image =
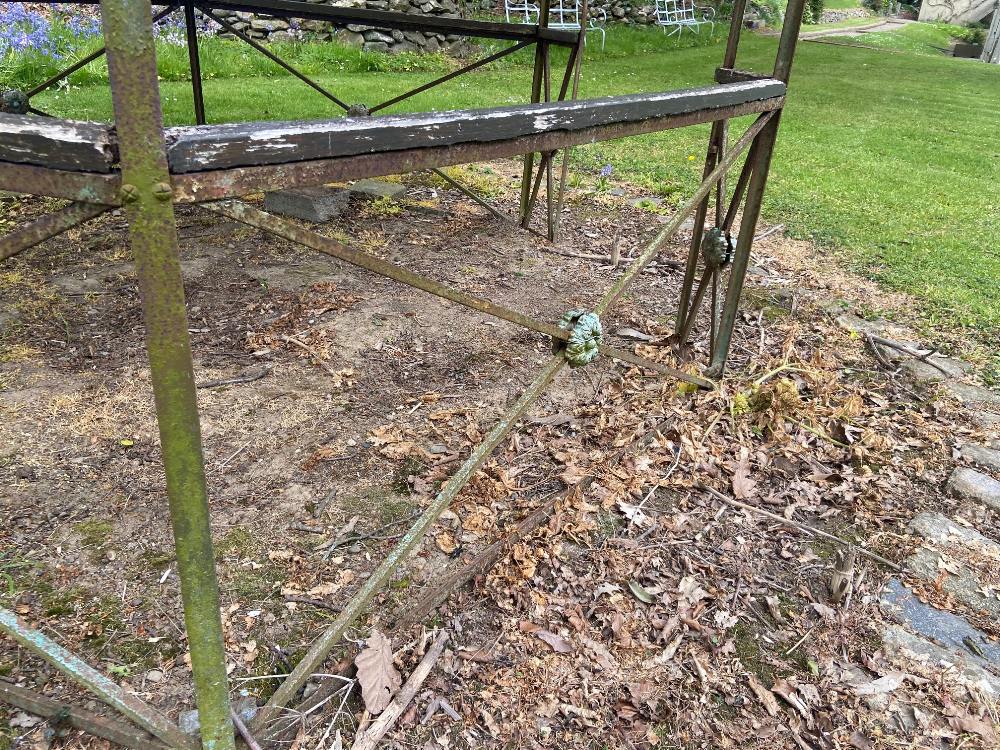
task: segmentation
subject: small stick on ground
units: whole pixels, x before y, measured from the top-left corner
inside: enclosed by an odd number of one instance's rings
[[[872,343],[887,347],[908,355],[933,367],[947,377],[953,377],[950,373],[938,364],[928,358],[936,352],[932,350],[923,354],[900,343],[883,337],[869,333],[865,335]]]
[[[316,351],[298,338],[291,336],[282,336],[281,340],[299,347],[309,354],[317,364],[321,366],[327,373],[338,378],[337,372],[324,361]]]
[[[256,372],[251,374],[225,379],[214,380],[196,384],[196,388],[201,388],[205,389],[210,388],[220,387],[228,385],[248,383],[258,380],[264,377],[273,369],[273,365],[266,365]]]
[[[323,601],[301,596],[288,595],[283,598],[287,602],[293,602],[305,604],[339,613],[341,608]]]
[[[838,543],[846,547],[852,547],[860,554],[876,561],[898,572],[902,572],[902,568],[895,563],[873,552],[867,550],[839,537],[806,524],[791,520],[757,507],[751,506],[733,499],[706,485],[696,484],[696,488],[708,493],[720,501],[733,506],[759,514],[785,524]]]
[[[247,745],[248,750],[262,750],[261,746],[249,731],[237,712],[231,708],[231,718],[234,726],[237,732]]]
[[[753,237],[753,241],[756,242],[783,230],[784,230],[785,226],[784,224],[779,224]]]
[[[888,370],[894,370],[895,368],[892,362],[888,360],[882,352],[870,333],[865,333],[865,340],[871,353],[881,366]]]
[[[374,750],[384,735],[388,732],[410,704],[442,653],[449,637],[447,631],[442,631],[417,667],[397,694],[381,714],[375,719],[367,730],[357,735],[351,750]]]

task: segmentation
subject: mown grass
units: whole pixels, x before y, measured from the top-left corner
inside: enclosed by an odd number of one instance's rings
[[[1000,172],[1000,68],[934,54],[896,53],[823,44],[801,43],[764,210],[765,220],[784,223],[793,235],[841,249],[844,258],[857,269],[893,288],[908,291],[924,302],[921,311],[927,325],[963,326],[983,344],[996,348],[1000,314]],[[721,56],[721,40],[686,36],[683,49],[656,30],[611,28],[606,51],[589,45],[581,85],[581,97],[653,91],[709,83]],[[606,163],[614,166],[614,176],[676,199],[690,190],[700,174],[707,128],[695,127],[579,148],[576,169],[595,171]],[[315,118],[340,114],[326,99],[282,74],[254,75],[205,83],[210,121]],[[484,107],[526,101],[530,83],[530,54],[523,53],[404,102],[390,111]],[[394,70],[375,75],[350,68],[325,70],[324,45],[297,45],[290,55],[347,102],[377,102],[433,78],[437,60],[420,72]],[[45,95],[37,104],[57,114],[109,120],[111,99],[103,84]],[[168,80],[161,86],[167,123],[187,123],[193,119],[189,85]],[[739,66],[764,71],[772,65],[776,39],[748,34],[741,48]],[[913,25],[900,32],[903,39],[931,47],[950,32],[935,25]],[[555,53],[556,67],[566,58]]]

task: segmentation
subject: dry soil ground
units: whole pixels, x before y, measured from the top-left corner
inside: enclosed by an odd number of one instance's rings
[[[759,243],[737,331],[730,378],[715,392],[699,393],[605,360],[562,374],[446,515],[350,636],[359,641],[451,566],[461,565],[550,495],[593,474],[591,487],[561,500],[550,521],[421,625],[393,633],[397,665],[405,677],[419,660],[434,628],[447,628],[452,641],[413,705],[388,737],[395,747],[990,747],[991,701],[937,671],[897,666],[883,652],[876,592],[889,572],[861,556],[850,602],[834,606],[827,591],[835,546],[783,524],[721,504],[696,487],[701,482],[784,516],[825,528],[900,561],[911,544],[904,525],[920,509],[945,507],[997,538],[997,517],[942,495],[954,434],[975,434],[955,405],[878,368],[860,339],[835,326],[831,302],[906,317],[908,304],[838,270],[835,260],[778,233]],[[190,207],[178,214],[228,651],[234,690],[261,700],[357,587],[547,355],[549,343],[534,335]],[[0,597],[2,603],[173,717],[194,706],[137,293],[121,215],[110,215],[26,253],[0,269],[3,349],[0,355]],[[319,228],[416,270],[548,320],[593,303],[621,270],[565,253],[607,254],[616,242],[625,261],[666,219],[654,205],[581,189],[572,194],[558,246],[510,227],[443,185],[411,175],[404,201],[356,201],[342,218]],[[670,332],[681,272],[665,262],[639,281],[604,324],[612,342],[673,364],[670,347],[656,345]],[[366,716],[360,698],[342,691],[305,720],[294,720],[283,747],[334,747],[338,730],[346,743]],[[101,711],[41,661],[1,640],[0,674]],[[49,741],[27,715],[0,707],[1,733],[28,746],[101,747],[76,732]],[[504,162],[465,175],[510,205],[515,167]],[[26,218],[46,210],[42,201],[8,201],[9,214]],[[656,425],[661,431],[615,463],[614,452]],[[684,257],[683,234],[665,257]]]

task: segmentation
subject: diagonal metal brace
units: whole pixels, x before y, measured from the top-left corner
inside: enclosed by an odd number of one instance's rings
[[[99,204],[74,202],[54,212],[50,213],[27,225],[16,230],[0,239],[0,261],[5,260],[48,239],[55,237],[71,228],[96,217],[110,210],[112,206]]]
[[[0,629],[21,645],[47,661],[72,680],[88,689],[106,703],[116,709],[137,724],[165,742],[170,747],[185,750],[198,750],[199,744],[194,738],[183,733],[177,726],[151,706],[125,691],[119,686],[89,665],[39,631],[26,625],[11,611],[0,607]]]
[[[279,217],[264,212],[240,201],[227,200],[200,204],[203,208],[332,256],[380,275],[481,312],[563,341],[569,340],[571,333],[557,325],[541,321],[483,298],[460,291],[365,252],[350,247]],[[664,374],[706,389],[714,389],[714,384],[710,381],[638,356],[624,350],[602,344],[599,352],[615,359]]]

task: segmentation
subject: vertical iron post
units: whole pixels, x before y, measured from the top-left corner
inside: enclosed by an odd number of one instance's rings
[[[719,326],[712,353],[710,368],[705,373],[710,377],[718,378],[723,375],[730,348],[732,335],[758,220],[774,147],[782,114],[780,109],[758,136],[748,159],[752,159],[747,195]],[[789,0],[786,10],[772,77],[788,82],[802,18],[805,0]]]
[[[679,337],[678,346],[683,347],[687,337],[680,334],[692,328],[687,319],[689,315],[696,314],[696,306],[689,305],[697,270],[697,266],[704,229],[709,207],[709,197],[707,196],[699,207],[693,219],[692,236],[682,284],[675,323],[675,332]],[[746,4],[746,0],[735,0],[732,10],[731,22],[722,67],[729,68],[734,67],[741,33]],[[710,174],[724,153],[728,134],[728,120],[713,121],[702,179]],[[719,208],[724,201],[725,181],[724,175],[718,183],[716,204]],[[722,221],[721,216],[717,216],[717,223]],[[721,210],[717,210],[717,214],[721,214]]]
[[[205,750],[232,750],[235,746],[231,721],[218,589],[210,530],[203,456],[170,180],[166,158],[152,24],[150,0],[100,0],[122,169],[122,199],[129,223],[129,235],[135,259],[146,331],[146,338],[184,609],[200,721],[202,745]]]
[[[196,124],[201,125],[206,123],[205,111],[202,86],[202,81],[195,14],[195,8],[193,0],[185,0],[184,7],[186,31],[186,38],[189,60],[189,64],[192,81],[192,89],[194,109]]]
[[[541,99],[545,61],[547,57],[547,42],[537,36],[536,41],[535,57],[531,93],[531,103],[537,103]],[[535,153],[525,154],[521,189],[520,208],[520,217],[522,226],[527,228],[529,217],[528,213],[531,190],[531,179],[533,170]],[[538,24],[539,28],[547,28],[549,22],[550,0],[542,0],[539,7]]]

